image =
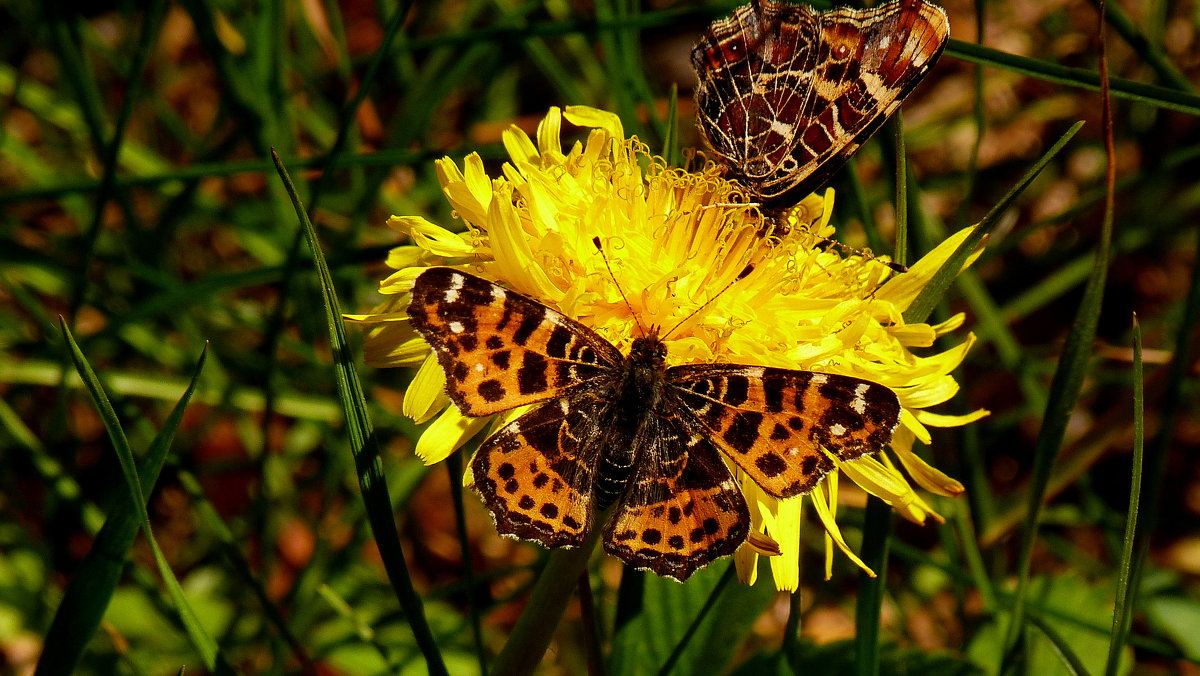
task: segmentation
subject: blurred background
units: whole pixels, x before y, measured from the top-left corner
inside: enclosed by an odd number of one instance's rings
[[[103,383],[136,456],[145,452],[187,384],[207,340],[208,360],[148,504],[153,531],[192,605],[230,664],[247,673],[424,673],[425,663],[381,565],[359,494],[311,258],[268,151],[276,148],[296,181],[319,233],[344,312],[362,312],[376,304],[388,248],[404,242],[383,224],[394,213],[456,226],[433,173],[432,159],[480,152],[494,176],[504,160],[499,134],[512,123],[532,134],[549,106],[585,104],[612,110],[657,153],[697,146],[689,51],[706,24],[731,12],[735,2],[454,0],[446,2],[18,2],[0,9],[0,673],[31,673],[54,615],[124,480],[98,412],[77,379],[57,322],[63,316]],[[979,340],[958,375],[961,391],[942,413],[990,409],[993,416],[962,430],[938,430],[924,456],[968,487],[964,498],[932,501],[946,525],[895,523],[880,630],[882,672],[995,673],[1027,511],[1037,441],[1055,373],[1100,241],[1106,161],[1098,91],[1098,8],[1092,1],[1024,0],[995,3],[950,1],[951,46],[902,108],[909,177],[909,261],[988,213],[1071,124],[1086,124],[1000,219],[983,256],[951,291],[935,318],[962,311]],[[1112,260],[1081,390],[1051,471],[1029,584],[1033,673],[1070,673],[1057,648],[1067,645],[1090,674],[1104,671],[1130,493],[1134,421],[1132,313],[1138,313],[1145,346],[1146,469],[1140,495],[1149,555],[1138,590],[1124,672],[1200,674],[1200,420],[1196,416],[1195,271],[1200,166],[1198,9],[1194,2],[1118,2],[1107,9],[1117,174]],[[612,673],[655,673],[710,597],[717,600],[672,673],[760,673],[778,657],[785,630],[802,636],[788,661],[809,673],[850,673],[858,569],[839,556],[827,583],[815,525],[797,600],[758,586],[719,586],[723,563],[683,586],[626,572],[612,559],[594,561],[595,615]],[[419,430],[399,413],[410,371],[361,369],[409,571],[450,673],[473,674],[502,646],[546,553],[540,547],[499,538],[475,496],[463,495],[464,548],[455,514],[462,459],[426,468],[410,452]],[[140,537],[77,672],[151,674],[205,671],[166,594],[144,539]],[[841,241],[890,253],[895,228],[892,148],[886,130],[833,179]],[[573,603],[543,666],[547,674],[581,673],[590,625]],[[843,530],[858,549],[865,495],[844,483]],[[645,613],[613,625],[619,596],[644,592]]]

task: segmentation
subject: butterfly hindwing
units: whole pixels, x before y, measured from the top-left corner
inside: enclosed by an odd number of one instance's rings
[[[847,376],[764,367],[714,364],[681,366],[668,369],[667,379],[691,416],[685,419],[701,433],[710,435],[713,443],[767,492],[778,497],[789,497],[810,491],[834,466],[826,451],[845,461],[881,450],[888,443],[899,419],[900,405],[895,393],[882,385]]]
[[[647,428],[639,438],[644,445],[639,451],[640,459],[627,493],[618,504],[605,532],[604,543],[606,551],[635,567],[648,569],[659,575],[683,581],[699,568],[718,558],[732,554],[745,539],[749,531],[749,514],[744,498],[716,448],[702,436],[688,434],[676,424],[656,416],[647,422]]]
[[[415,280],[408,312],[413,325],[433,348],[446,375],[448,396],[464,414],[478,417],[569,394],[619,367],[624,359],[617,349],[585,326],[540,303],[481,278],[447,268],[429,268]]]
[[[739,182],[765,204],[793,203],[825,182],[896,109],[938,59],[949,36],[948,20],[943,9],[923,0],[898,0],[873,9],[840,8],[822,13],[807,6],[763,0],[738,8],[730,18],[713,23],[692,51],[692,60],[699,79],[696,95],[699,126],[705,139]]]
[[[603,401],[583,393],[543,404],[506,425],[484,442],[470,463],[475,487],[493,516],[499,533],[539,542],[548,547],[577,546],[583,543],[589,527],[593,488],[599,448],[596,442],[601,433],[603,421],[609,414]]]

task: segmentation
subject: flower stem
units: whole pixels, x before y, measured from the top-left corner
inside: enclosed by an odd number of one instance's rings
[[[548,647],[580,576],[585,570],[602,528],[594,526],[585,543],[580,547],[568,549],[562,548],[552,550],[527,603],[508,640],[495,661],[491,672],[492,676],[512,676],[532,673]]]

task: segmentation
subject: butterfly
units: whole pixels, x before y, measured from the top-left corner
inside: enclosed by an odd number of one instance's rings
[[[839,8],[821,13],[808,6],[760,0],[738,8],[729,18],[712,23],[692,51],[692,63],[699,80],[695,95],[699,130],[732,178],[740,183],[765,210],[788,208],[827,181],[900,105],[938,59],[949,37],[949,23],[944,9],[923,0],[897,0],[872,9]]]
[[[430,345],[445,375],[448,397],[465,416],[486,416],[528,405],[536,406],[503,426],[484,441],[469,464],[473,483],[501,534],[538,542],[550,548],[583,545],[592,529],[603,528],[604,549],[629,565],[680,581],[713,560],[733,553],[748,537],[750,523],[747,504],[727,463],[732,463],[772,495],[783,498],[809,492],[834,465],[831,455],[847,461],[887,445],[901,413],[897,395],[882,385],[848,376],[735,364],[668,365],[667,346],[654,328],[633,340],[627,354],[588,327],[535,300],[463,271],[435,266],[415,279],[408,311],[411,323]]]

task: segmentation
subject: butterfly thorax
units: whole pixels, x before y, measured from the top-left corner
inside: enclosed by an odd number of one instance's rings
[[[627,356],[613,398],[616,423],[605,431],[596,481],[596,507],[601,511],[615,502],[626,491],[634,470],[640,459],[636,456],[637,450],[647,445],[638,441],[638,437],[644,433],[646,422],[659,408],[665,385],[664,374],[666,367],[666,346],[654,333],[649,336],[635,339]]]

